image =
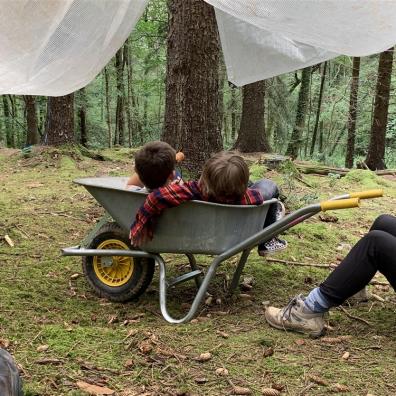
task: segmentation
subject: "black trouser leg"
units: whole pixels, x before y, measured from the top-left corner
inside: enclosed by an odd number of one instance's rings
[[[335,306],[340,304],[366,286],[374,276],[377,271],[380,271],[388,280],[396,291],[396,237],[388,232],[380,230],[374,229],[367,234],[356,244],[345,258],[340,264],[320,286],[320,290],[329,301]]]
[[[396,217],[389,215],[384,215],[386,214],[378,216],[370,229],[370,231],[375,230],[379,230],[384,231],[396,237]]]
[[[259,191],[265,200],[269,200],[273,198],[279,198],[279,191],[277,185],[272,181],[268,179],[262,179],[252,184],[249,188],[255,189]],[[263,227],[264,228],[276,222],[277,203],[270,205],[267,214]],[[260,244],[257,249],[261,250],[264,249],[264,244]]]

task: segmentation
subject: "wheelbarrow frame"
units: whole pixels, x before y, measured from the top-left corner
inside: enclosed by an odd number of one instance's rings
[[[193,254],[188,252],[183,254],[187,256],[192,271],[170,280],[166,276],[166,264],[160,253],[151,253],[146,251],[113,249],[90,249],[86,248],[101,226],[111,219],[110,215],[106,213],[84,240],[81,246],[76,246],[62,249],[62,256],[120,256],[153,259],[159,268],[159,293],[160,309],[164,319],[170,323],[177,324],[188,322],[194,317],[220,264],[226,260],[242,252],[230,284],[229,292],[232,293],[238,286],[240,277],[252,249],[259,244],[265,242],[323,210],[339,209],[359,206],[359,198],[371,198],[382,195],[382,190],[376,190],[375,193],[345,194],[324,202],[306,206],[293,212],[267,227],[257,232],[233,246],[214,256],[211,263],[202,279],[199,278],[201,274]],[[179,319],[172,317],[167,308],[167,292],[170,287],[191,279],[195,279],[198,289],[190,308],[185,316]],[[266,205],[277,202],[277,199],[267,201]]]

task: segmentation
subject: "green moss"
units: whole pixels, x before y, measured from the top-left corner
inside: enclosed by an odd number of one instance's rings
[[[372,171],[366,170],[356,169],[358,170],[353,170],[347,173],[347,175],[341,179],[340,184],[342,186],[352,186],[355,188],[369,189],[372,188],[379,188],[384,186],[388,186],[390,184],[386,180],[378,176]]]
[[[259,180],[265,177],[265,173],[267,172],[267,168],[264,165],[255,163],[250,167],[250,180],[254,182],[255,181]]]

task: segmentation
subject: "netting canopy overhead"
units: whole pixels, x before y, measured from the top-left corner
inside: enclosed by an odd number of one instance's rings
[[[243,85],[321,62],[341,54],[362,56],[383,51],[396,43],[396,1],[390,0],[204,0],[215,7],[217,20],[229,79],[237,85]],[[1,2],[0,17],[0,94],[64,95],[85,86],[98,74],[125,41],[146,7],[149,0],[10,0]]]
[[[383,51],[393,46],[396,42],[396,1],[386,0],[204,0],[216,8],[216,15],[229,79],[237,85],[242,85],[315,64],[342,54],[353,56],[364,56]]]
[[[88,84],[101,70],[123,44],[146,7],[147,0],[7,0],[1,2],[0,17],[0,93],[15,94],[49,95],[54,96],[70,93]]]

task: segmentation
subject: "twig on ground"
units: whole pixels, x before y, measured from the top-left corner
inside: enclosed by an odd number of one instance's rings
[[[303,266],[312,267],[325,268],[330,269],[331,267],[330,265],[322,264],[314,264],[298,262],[291,261],[278,259],[268,258],[265,259],[269,262],[271,262],[278,263],[288,265]]]
[[[364,319],[353,315],[348,312],[344,307],[340,306],[337,308],[339,309],[345,313],[348,318],[359,321],[367,325],[367,326],[371,326],[371,323],[370,323]]]

